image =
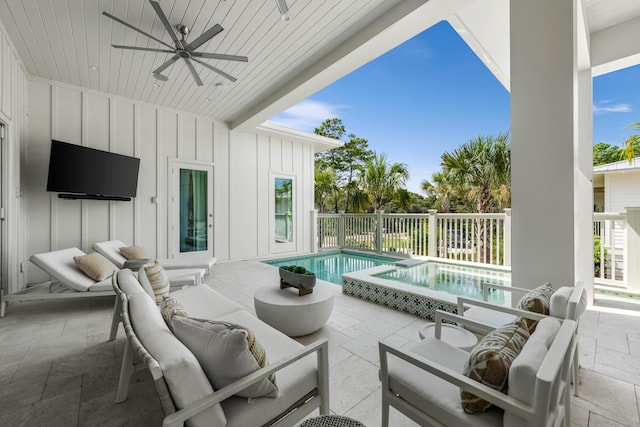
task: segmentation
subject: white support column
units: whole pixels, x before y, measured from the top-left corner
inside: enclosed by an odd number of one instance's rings
[[[577,115],[575,102],[577,81],[576,48],[576,0],[544,0],[532,1],[510,0],[511,101],[512,179],[512,280],[514,286],[533,288],[549,281],[558,287],[575,284],[575,237],[574,176],[575,172],[574,149],[577,139]]]
[[[626,240],[624,257],[625,261],[627,290],[638,293],[640,291],[640,207],[628,207],[626,210]]]

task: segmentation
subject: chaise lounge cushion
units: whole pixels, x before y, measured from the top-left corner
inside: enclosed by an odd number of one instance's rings
[[[389,376],[391,390],[413,405],[419,408],[424,412],[432,415],[437,419],[448,419],[447,427],[485,427],[502,425],[502,419],[503,411],[496,408],[492,408],[485,412],[476,414],[468,414],[464,412],[460,403],[460,388],[420,368],[401,360],[389,354]],[[428,337],[407,349],[460,374],[470,354],[465,351],[461,350],[433,337]]]
[[[86,276],[75,264],[73,260],[74,256],[81,256],[86,254],[83,251],[74,247],[39,254],[35,254],[30,257],[30,261],[50,275],[57,281],[77,291],[83,292],[90,291],[108,291],[112,289],[110,280],[106,279],[98,282]]]
[[[129,310],[133,327],[142,344],[160,364],[175,404],[179,409],[213,392],[211,385],[195,357],[171,332],[166,325],[152,299],[145,293],[135,293],[128,296]],[[197,427],[203,426],[226,426],[226,418],[220,405],[215,405],[189,420],[186,425]]]
[[[275,418],[289,408],[301,398],[318,387],[317,374],[317,358],[313,354],[305,357],[293,365],[285,367],[277,372],[278,398],[274,399],[265,397],[254,398],[249,405],[246,398],[234,396],[221,403],[227,417],[229,427],[235,426],[242,427],[254,425],[256,419],[262,420]],[[271,361],[277,361],[291,355],[291,353],[304,348],[304,346],[256,318],[256,317],[243,309],[215,319],[245,326],[252,330],[264,347]]]
[[[177,300],[188,312],[190,317],[204,319],[217,319],[221,316],[241,310],[245,308],[206,285],[198,285],[171,292],[170,296]]]
[[[242,326],[222,321],[194,319],[183,317],[173,318],[172,326],[175,334],[194,354],[215,389],[220,389],[257,370],[264,367],[268,364],[266,352],[251,330]],[[278,389],[275,380],[275,374],[236,394],[243,397],[277,397]]]

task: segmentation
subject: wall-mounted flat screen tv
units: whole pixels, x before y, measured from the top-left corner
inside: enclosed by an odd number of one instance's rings
[[[140,159],[59,141],[52,140],[47,185],[47,191],[73,194],[59,194],[59,198],[68,199],[126,200],[136,196]]]

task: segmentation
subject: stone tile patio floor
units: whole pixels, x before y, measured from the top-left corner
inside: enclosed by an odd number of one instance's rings
[[[143,370],[136,374],[127,401],[121,404],[113,404],[124,339],[122,327],[115,342],[107,342],[113,297],[21,303],[8,307],[6,317],[0,320],[0,425],[5,426],[140,426],[161,424],[161,411],[149,373]],[[316,333],[299,339],[304,344],[326,336],[330,345],[331,409],[334,413],[349,416],[371,426],[380,426],[380,389],[378,377],[378,339],[385,338],[403,346],[419,339],[418,330],[426,321],[340,294],[340,287],[336,285],[336,299],[334,311],[327,325]],[[573,423],[577,426],[640,426],[640,317],[630,312],[621,312],[615,309],[592,307],[584,315],[580,325],[581,395],[573,400]],[[266,270],[275,268],[259,262],[251,261],[216,265],[206,280],[209,285],[253,311],[253,291],[265,284]],[[392,409],[390,426],[414,426],[417,425]]]

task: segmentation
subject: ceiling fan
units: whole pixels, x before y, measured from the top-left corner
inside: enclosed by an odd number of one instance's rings
[[[196,49],[201,46],[223,30],[221,26],[217,24],[210,28],[191,42],[187,42],[186,39],[190,31],[189,27],[182,25],[177,25],[176,27],[181,36],[181,38],[175,33],[166,16],[157,1],[148,0],[168,33],[172,39],[175,46],[172,46],[155,37],[108,13],[103,11],[102,14],[148,37],[169,48],[170,49],[158,49],[133,46],[115,45],[111,44],[113,48],[145,51],[167,53],[175,54],[152,72],[154,78],[165,82],[169,78],[161,73],[180,59],[184,60],[190,72],[198,86],[203,86],[203,83],[193,64],[195,62],[213,71],[227,79],[234,82],[238,79],[213,66],[203,61],[202,59],[213,59],[248,62],[247,56],[241,56],[213,53],[197,52]]]

